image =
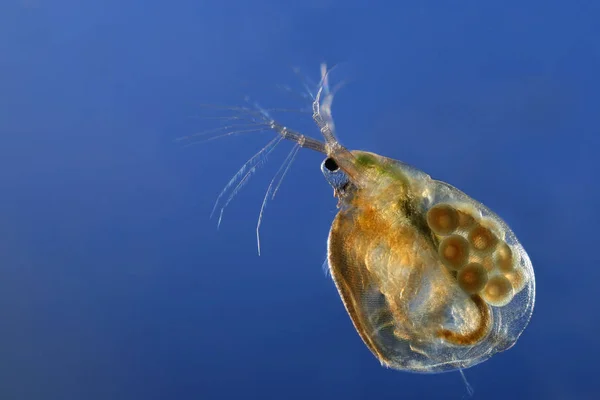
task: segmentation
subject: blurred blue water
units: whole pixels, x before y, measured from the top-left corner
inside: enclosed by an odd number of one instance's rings
[[[263,256],[257,257],[254,228],[264,191],[290,145],[282,145],[271,161],[229,206],[220,230],[207,218],[218,192],[242,163],[273,136],[261,132],[187,148],[174,144],[174,138],[210,128],[209,121],[196,118],[201,103],[239,104],[246,93],[271,108],[296,101],[274,88],[280,83],[300,87],[290,67],[295,66],[317,78],[319,62],[347,63],[351,80],[335,99],[334,112],[339,138],[349,148],[365,149],[414,164],[436,178],[448,181],[495,210],[509,223],[530,254],[537,276],[537,304],[531,324],[514,348],[466,372],[478,398],[594,399],[600,396],[595,370],[600,356],[597,285],[600,280],[599,258],[595,241],[600,220],[597,158],[600,92],[600,5],[593,1],[461,2],[460,6],[429,2],[377,4],[357,1],[305,0],[294,5],[273,1],[182,1],[169,5],[160,1],[100,2],[9,0],[0,3],[0,323],[0,399],[321,399],[461,398],[467,393],[458,373],[424,376],[382,369],[355,333],[330,279],[322,273],[328,227],[336,211],[332,193],[319,172],[320,155],[302,151],[266,214],[262,230]],[[283,114],[284,122],[309,134],[318,134],[307,117]]]

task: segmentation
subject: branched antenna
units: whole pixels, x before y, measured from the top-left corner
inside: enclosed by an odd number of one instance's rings
[[[184,144],[184,147],[201,144],[218,139],[239,134],[257,132],[264,132],[268,131],[268,126],[255,124],[239,124],[235,125],[231,125],[202,132],[182,137],[177,139],[178,142],[189,141],[189,142]],[[219,131],[225,131],[228,130],[227,132],[197,140],[191,140],[198,137],[206,136],[212,133],[215,133]],[[232,129],[234,128],[253,127],[254,128],[242,129]]]
[[[335,67],[328,70],[326,64],[322,63],[321,66],[321,79],[318,91],[313,102],[313,119],[319,128],[328,145],[330,146],[338,142],[335,136],[335,128],[331,112],[331,106],[333,99],[333,93],[330,92],[328,76]],[[322,100],[320,99],[324,96]]]
[[[262,222],[263,214],[267,204],[269,198],[274,199],[277,192],[284,178],[291,166],[298,152],[301,147],[299,144],[295,144],[292,149],[272,179],[265,194],[261,207],[258,219],[256,230],[257,239],[258,255],[260,256],[261,252],[260,239],[260,227]],[[279,175],[279,179],[276,185],[274,187],[273,184]]]
[[[313,101],[315,100],[314,88],[318,88],[319,85],[318,85],[313,81],[306,75],[302,73],[299,67],[294,67],[293,70],[296,75],[301,79],[302,83],[302,85],[305,91],[307,96]]]
[[[284,138],[281,136],[276,136],[252,157],[240,168],[223,189],[218,196],[213,207],[210,217],[213,216],[222,198],[235,183],[236,185],[231,194],[221,209],[218,224],[219,228],[224,210],[244,184],[246,183],[249,178],[264,161],[266,156],[272,152],[276,146]]]
[[[333,95],[330,89],[328,75],[332,70],[328,70],[324,63],[321,67],[321,80],[315,95],[308,86],[312,83],[306,77],[302,82],[305,92],[302,97],[312,99],[312,110],[313,118],[319,127],[326,143],[304,135],[278,123],[271,115],[275,112],[306,111],[277,108],[266,109],[248,96],[244,100],[250,106],[235,107],[208,105],[202,107],[234,113],[234,115],[217,116],[211,118],[223,121],[224,126],[179,138],[178,141],[189,142],[188,145],[206,142],[220,138],[249,132],[274,131],[277,135],[247,161],[241,167],[229,181],[219,194],[210,215],[211,219],[219,207],[220,209],[217,226],[220,227],[225,209],[241,189],[253,175],[259,167],[263,165],[267,157],[283,139],[295,142],[294,146],[272,179],[269,185],[261,206],[256,228],[258,251],[260,256],[260,228],[265,209],[269,200],[275,197],[300,148],[307,148],[328,155],[330,150],[337,142],[335,138],[333,120],[331,116],[331,106]],[[299,69],[294,69],[295,74],[300,74]],[[292,91],[287,86],[283,88]]]

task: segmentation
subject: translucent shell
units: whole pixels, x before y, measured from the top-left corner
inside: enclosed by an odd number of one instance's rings
[[[459,190],[401,162],[369,153],[354,151],[356,166],[364,178],[356,188],[340,199],[341,207],[332,225],[328,242],[328,257],[330,270],[348,313],[365,344],[382,363],[392,368],[417,372],[438,372],[470,367],[513,345],[528,324],[534,306],[535,288],[534,272],[528,256],[507,224],[491,211]]]

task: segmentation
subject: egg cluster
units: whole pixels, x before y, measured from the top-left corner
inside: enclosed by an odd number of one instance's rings
[[[440,240],[438,250],[440,259],[447,268],[455,274],[459,286],[468,294],[479,294],[488,304],[499,307],[510,303],[515,294],[522,290],[525,285],[524,273],[521,268],[517,253],[505,242],[501,229],[493,224],[491,220],[480,217],[477,210],[466,207],[458,207],[448,204],[440,203],[429,209],[427,215],[427,224]]]

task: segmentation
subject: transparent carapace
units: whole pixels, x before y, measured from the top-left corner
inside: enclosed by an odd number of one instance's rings
[[[528,323],[534,307],[535,289],[534,273],[529,257],[507,224],[497,215],[480,203],[449,184],[433,179],[425,173],[400,161],[363,151],[349,150],[336,140],[331,112],[333,93],[329,90],[327,70],[323,66],[321,83],[313,101],[312,115],[324,140],[320,141],[289,129],[270,117],[269,112],[258,107],[235,109],[246,123],[240,131],[270,129],[278,135],[243,166],[225,188],[233,193],[222,203],[226,206],[264,157],[283,139],[294,142],[295,146],[269,186],[260,213],[257,234],[267,200],[275,195],[282,179],[300,148],[307,148],[326,155],[320,169],[334,190],[339,210],[333,221],[328,240],[328,267],[347,312],[364,343],[383,365],[400,370],[429,373],[468,368],[514,345]]]

